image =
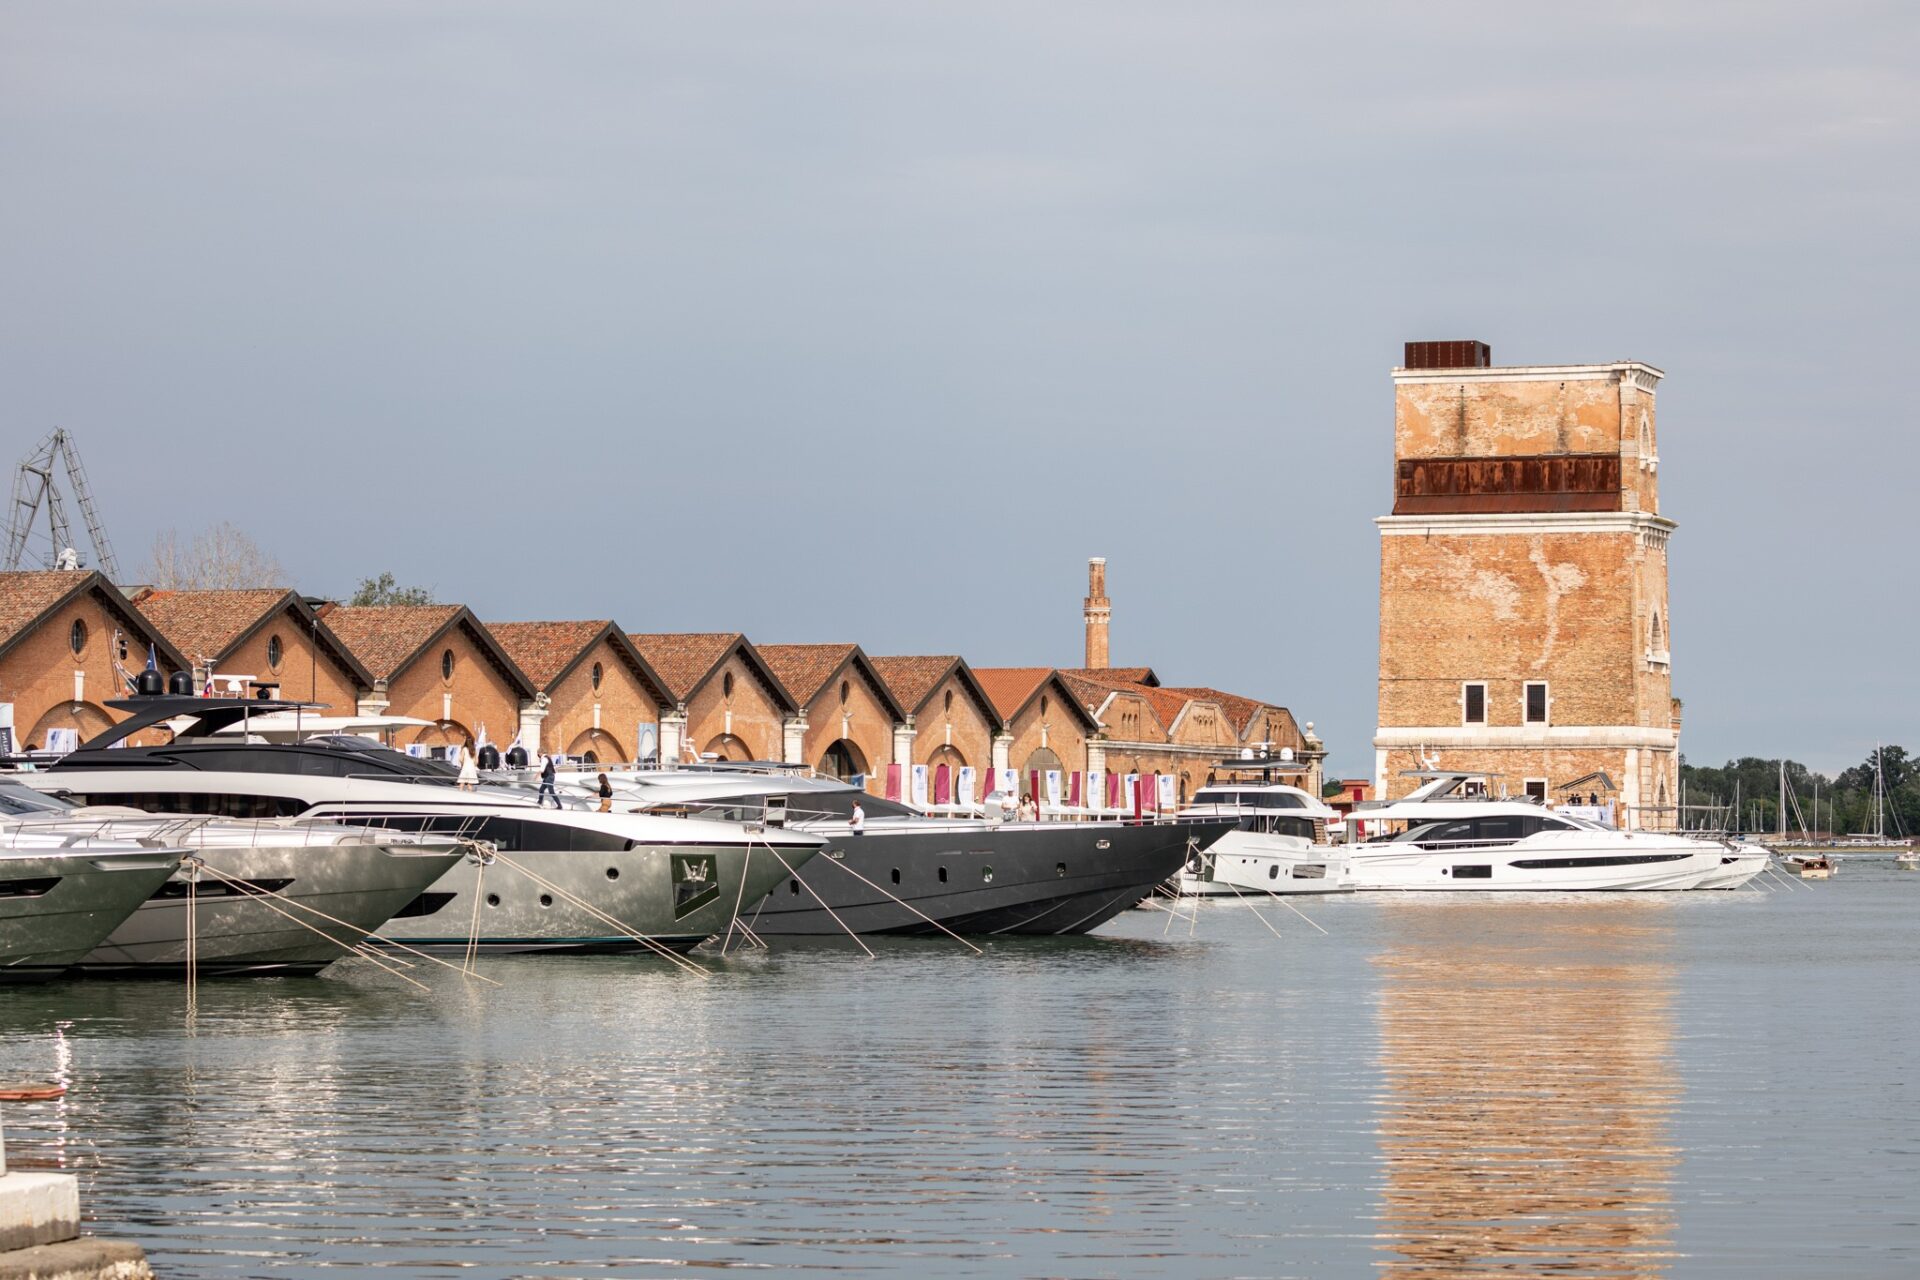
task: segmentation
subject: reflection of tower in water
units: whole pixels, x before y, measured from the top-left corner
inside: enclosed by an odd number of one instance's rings
[[[1668,1192],[1678,1156],[1668,1137],[1669,1117],[1681,1091],[1672,1057],[1670,933],[1666,909],[1653,902],[1603,904],[1439,903],[1393,908],[1395,942],[1380,956],[1382,1064],[1386,1090],[1379,1136],[1386,1177],[1382,1201],[1383,1273],[1396,1280],[1546,1272],[1572,1277],[1645,1277],[1665,1274],[1675,1229]]]

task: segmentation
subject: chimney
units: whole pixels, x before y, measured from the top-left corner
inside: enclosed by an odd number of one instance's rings
[[[1109,665],[1108,631],[1111,609],[1106,593],[1104,556],[1089,559],[1089,588],[1084,603],[1085,637],[1085,668],[1098,670],[1106,669]]]

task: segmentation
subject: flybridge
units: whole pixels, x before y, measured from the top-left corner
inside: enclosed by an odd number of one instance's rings
[[[107,706],[130,713],[129,718],[112,726],[83,745],[81,750],[94,750],[111,747],[126,740],[139,731],[179,719],[188,721],[184,728],[172,728],[176,739],[208,736],[232,725],[241,723],[252,716],[270,712],[325,709],[329,704],[261,699],[211,698],[180,694],[158,694],[107,701]]]

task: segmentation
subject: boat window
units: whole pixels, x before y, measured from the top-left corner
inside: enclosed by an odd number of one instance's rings
[[[215,793],[127,792],[74,798],[82,803],[132,807],[154,813],[187,814],[246,819],[270,819],[296,816],[308,808],[303,800],[288,797]]]
[[[1667,854],[1607,855],[1601,856],[1529,859],[1515,860],[1507,864],[1515,868],[1536,869],[1563,869],[1636,865],[1677,861],[1692,857],[1689,853]]]
[[[23,784],[8,781],[0,783],[0,813],[16,816],[53,811],[58,812],[72,807],[70,803],[55,797],[44,795]]]
[[[1479,865],[1456,865],[1451,868],[1454,879],[1473,878],[1491,878],[1491,866],[1486,864]]]

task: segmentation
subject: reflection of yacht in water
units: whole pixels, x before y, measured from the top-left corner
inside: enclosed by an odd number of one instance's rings
[[[1234,820],[1236,828],[1190,858],[1177,880],[1181,895],[1226,896],[1249,893],[1292,894],[1345,892],[1352,888],[1346,851],[1324,843],[1325,824],[1339,816],[1333,810],[1301,788],[1263,778],[1248,782],[1211,782],[1196,792],[1190,805],[1179,812],[1182,817]]]
[[[1681,835],[1621,831],[1581,817],[1554,812],[1533,801],[1502,799],[1468,793],[1485,775],[1436,771],[1419,774],[1425,781],[1405,798],[1355,810],[1371,829],[1383,824],[1401,824],[1399,832],[1350,847],[1353,886],[1362,890],[1463,891],[1640,891],[1735,887],[1763,869],[1765,860],[1730,842]]]
[[[1674,1245],[1673,1183],[1679,1160],[1671,1123],[1684,1086],[1674,1059],[1672,925],[1662,900],[1613,898],[1564,903],[1404,900],[1382,905],[1387,944],[1379,957],[1380,1090],[1378,1140],[1383,1173],[1378,1221],[1383,1280],[1456,1280],[1460,1277],[1553,1275],[1649,1279],[1667,1274]]]
[[[716,765],[663,770],[615,770],[608,775],[618,791],[615,809],[758,822],[825,838],[829,847],[812,868],[785,878],[760,900],[750,897],[739,913],[759,934],[926,933],[942,928],[958,933],[1075,934],[1087,932],[1134,905],[1178,870],[1193,846],[1204,848],[1230,827],[1224,819],[1137,823],[1108,820],[1008,821],[929,817],[910,807],[870,795],[848,783],[776,766]],[[864,814],[858,833],[850,821],[856,801]]]

